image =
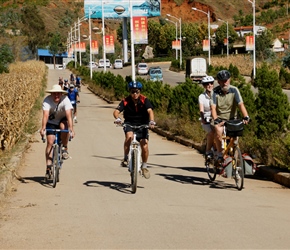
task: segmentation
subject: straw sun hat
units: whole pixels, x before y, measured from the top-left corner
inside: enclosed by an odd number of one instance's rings
[[[53,84],[52,89],[45,91],[48,93],[60,93],[67,94],[67,91],[62,90],[61,86],[57,84],[55,85],[54,86]]]

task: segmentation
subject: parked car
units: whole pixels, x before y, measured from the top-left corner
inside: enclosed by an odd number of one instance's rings
[[[98,67],[100,68],[104,68],[104,59],[99,59],[99,62]],[[111,64],[109,59],[106,59],[106,68],[111,68]]]
[[[92,67],[93,68],[97,68],[98,67],[96,63],[94,62],[90,62],[88,66],[87,65],[88,68]]]
[[[116,59],[114,62],[114,69],[122,69],[123,67],[123,61],[120,59]]]
[[[138,63],[136,67],[136,71],[138,75],[147,75],[148,73],[148,68],[149,70],[147,63]]]
[[[148,76],[147,79],[153,81],[159,81],[163,82],[163,76],[162,69],[159,67],[150,67],[148,72]]]
[[[63,69],[64,69],[63,65],[56,65],[56,69],[62,70]]]

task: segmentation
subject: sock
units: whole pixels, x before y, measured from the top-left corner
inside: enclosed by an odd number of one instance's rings
[[[142,163],[142,168],[147,168],[147,163],[142,162],[144,163]]]
[[[125,155],[124,157],[124,161],[127,161],[128,159],[128,155]]]

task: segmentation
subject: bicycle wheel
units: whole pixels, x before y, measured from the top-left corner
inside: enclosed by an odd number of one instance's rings
[[[214,181],[216,178],[217,173],[217,169],[215,165],[214,164],[214,159],[205,159],[205,165],[209,179],[211,180],[209,181]]]
[[[131,183],[132,193],[136,193],[137,189],[137,182],[138,168],[138,164],[137,166],[138,162],[137,163],[138,159],[138,153],[136,149],[135,148],[132,152],[131,159],[131,165],[132,163],[131,172]]]
[[[234,180],[235,180],[236,186],[239,191],[243,189],[244,179],[244,164],[241,152],[239,147],[237,145],[234,149],[234,151],[232,163],[233,172],[232,172]]]
[[[55,188],[59,177],[59,163],[58,158],[59,150],[59,146],[57,145],[54,146],[53,156],[52,177],[52,184],[53,188]]]

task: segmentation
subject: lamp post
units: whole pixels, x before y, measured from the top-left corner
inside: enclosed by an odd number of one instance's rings
[[[175,22],[167,18],[165,20],[175,24],[176,28],[176,40],[174,41],[177,41],[177,34],[178,36],[177,32],[178,34],[177,28],[178,30],[177,26],[177,22]],[[178,58],[178,53],[177,46],[175,50],[176,50],[176,61]]]
[[[252,0],[247,0],[252,4],[253,12],[253,79],[255,79],[256,73],[256,46],[255,39],[256,41],[255,36],[255,0],[251,1]]]
[[[80,41],[81,43],[80,36],[80,28],[81,22],[85,21],[86,19],[85,15],[84,17],[80,18],[78,18],[78,41],[79,47],[78,45],[79,51],[79,55],[80,67],[82,64],[81,58],[81,54]]]
[[[208,21],[208,34],[209,44],[208,57],[209,65],[211,65],[211,56],[210,52],[211,48],[210,33],[210,13],[209,9],[208,12],[205,12],[201,10],[194,7],[192,9],[196,11],[202,12],[203,13],[207,15]]]
[[[217,20],[225,23],[226,23],[227,27],[227,36],[226,34],[227,42],[227,58],[229,55],[229,41],[228,26],[228,21],[225,21],[221,19],[219,19]]]
[[[177,18],[177,17],[170,15],[172,14],[167,14],[168,17],[171,17],[175,19],[179,22],[180,28],[180,39],[179,37],[180,41],[180,68],[182,68],[182,39],[181,32],[182,34],[181,27],[181,18]]]
[[[102,0],[102,27],[103,43],[103,52],[104,68],[104,72],[106,72],[106,46],[105,42],[106,44],[105,37],[105,32],[104,17],[104,1]]]

